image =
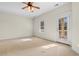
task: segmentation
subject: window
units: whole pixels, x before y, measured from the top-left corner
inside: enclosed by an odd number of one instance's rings
[[[44,32],[44,21],[41,21],[40,24],[40,32]]]

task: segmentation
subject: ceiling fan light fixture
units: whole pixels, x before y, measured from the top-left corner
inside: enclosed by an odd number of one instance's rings
[[[34,12],[34,8],[29,6],[28,8],[27,8],[29,12]]]
[[[33,2],[27,2],[29,3],[23,2],[23,3],[27,5],[21,9],[23,9],[27,8],[29,12],[34,12],[35,9],[40,9],[40,7],[36,6],[33,5]]]

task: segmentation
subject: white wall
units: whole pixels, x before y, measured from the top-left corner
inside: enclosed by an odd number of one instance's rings
[[[79,53],[79,3],[78,2],[74,2],[73,4],[72,2],[72,27],[73,25],[72,30],[72,35],[73,33],[72,38],[72,49],[78,53]]]
[[[32,20],[29,18],[17,15],[9,13],[4,12],[0,12],[0,40],[3,39],[9,39],[23,37],[27,37],[32,36]]]
[[[42,38],[54,41],[60,41],[58,38],[58,36],[57,33],[58,35],[57,28],[58,30],[57,25],[58,25],[57,22],[57,18],[60,16],[70,15],[71,18],[71,3],[64,5],[53,10],[44,14],[39,16],[34,19],[34,35],[39,37]],[[43,33],[39,32],[39,24],[41,20],[44,20],[45,22],[45,32]],[[63,42],[65,42],[64,40]],[[69,26],[70,26],[70,25],[69,24]],[[71,39],[70,40],[71,42]]]

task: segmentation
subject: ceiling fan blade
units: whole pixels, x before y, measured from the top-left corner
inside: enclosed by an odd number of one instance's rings
[[[26,6],[21,9],[24,9],[28,7],[29,6]]]
[[[38,9],[40,9],[40,7],[35,6],[31,6]]]
[[[26,2],[22,2],[22,3],[27,4]]]

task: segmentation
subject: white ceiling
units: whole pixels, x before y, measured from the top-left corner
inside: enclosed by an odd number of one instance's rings
[[[0,2],[0,11],[7,12],[14,13],[18,15],[28,16],[29,17],[35,17],[40,15],[44,13],[54,9],[64,4],[66,4],[66,2],[62,3],[64,2],[58,2],[59,6],[56,7],[55,4],[57,4],[57,2],[36,2],[34,3],[35,5],[40,7],[40,9],[37,9],[33,12],[28,12],[28,10],[24,9],[26,10],[20,9],[26,5],[20,2]]]

